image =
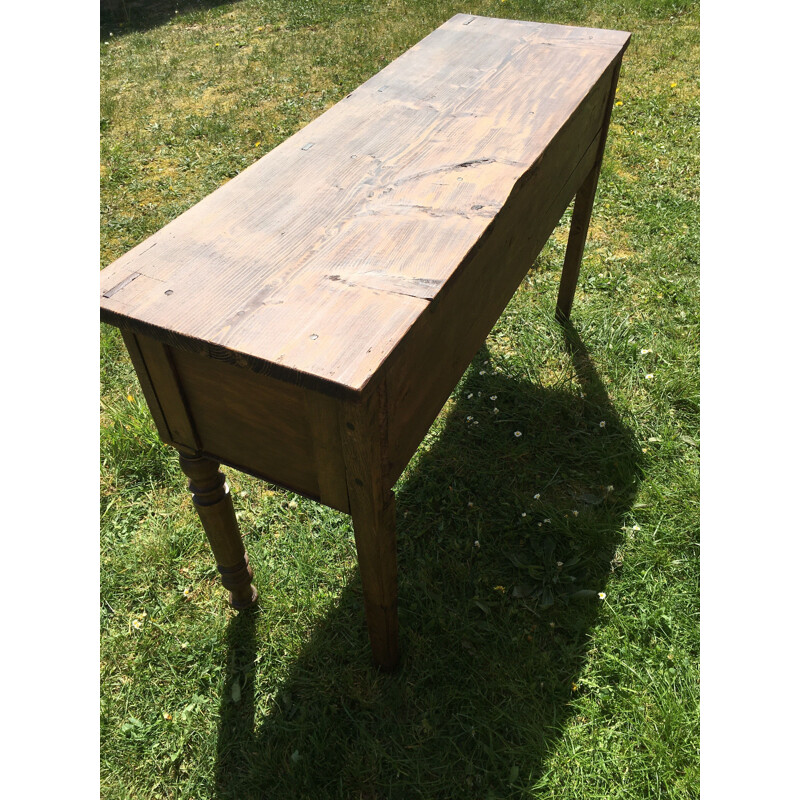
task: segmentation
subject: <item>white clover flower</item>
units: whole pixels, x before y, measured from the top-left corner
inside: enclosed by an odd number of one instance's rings
[[[525,518],[527,516],[527,512],[522,512],[521,515],[521,517]]]

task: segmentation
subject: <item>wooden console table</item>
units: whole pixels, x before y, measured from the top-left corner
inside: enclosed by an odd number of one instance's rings
[[[120,328],[161,438],[175,447],[233,607],[245,608],[257,595],[220,462],[293,490],[352,516],[374,663],[390,670],[398,661],[397,582],[394,499],[392,487],[574,196],[576,198],[557,307],[562,320],[570,315],[622,57],[629,33],[497,19],[459,14],[247,169],[101,272],[101,319]]]

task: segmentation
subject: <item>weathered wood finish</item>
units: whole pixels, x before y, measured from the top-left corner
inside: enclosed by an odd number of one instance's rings
[[[352,515],[374,662],[387,671],[399,663],[394,483],[573,197],[577,196],[558,304],[560,319],[569,315],[592,207],[621,59],[629,39],[628,33],[457,15],[283,144],[103,271],[101,317],[121,329],[161,437],[182,451],[181,464],[192,480],[195,502],[235,605],[252,603],[251,573],[218,465],[219,461],[292,489]]]
[[[534,164],[526,178],[518,183],[508,201],[495,218],[492,230],[482,237],[464,260],[459,270],[429,306],[393,353],[385,367],[389,399],[389,440],[390,474],[393,481],[397,479],[466,368],[503,310],[562,215],[576,191],[596,163],[602,119],[611,84],[610,70],[599,82],[585,104],[552,141],[542,160]],[[588,131],[596,133],[586,146]]]
[[[629,37],[624,33],[457,15],[299,132],[103,271],[103,318],[181,348],[224,357],[257,371],[340,396],[359,394],[381,379],[380,367],[488,229],[520,180],[541,160],[552,141],[592,95],[598,81],[617,60]]]

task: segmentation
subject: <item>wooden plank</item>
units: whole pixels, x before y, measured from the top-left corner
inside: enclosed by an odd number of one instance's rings
[[[174,446],[175,442],[173,440],[157,395],[139,347],[137,336],[131,332],[123,329],[121,334],[135,370],[138,379],[158,432],[163,441]]]
[[[386,377],[388,406],[390,481],[397,479],[466,368],[505,307],[581,184],[596,162],[604,112],[613,74],[613,65],[601,79],[583,107],[553,140],[545,155],[524,181],[520,181],[489,232],[479,241],[454,278],[438,296],[383,367]],[[590,145],[582,151],[576,148],[591,130],[595,132]]]
[[[627,44],[628,34],[459,15],[454,17],[327,112],[103,272],[102,318],[189,350],[209,351],[255,370],[341,397],[366,392],[384,360],[441,292],[516,188]]]
[[[188,451],[194,452],[202,450],[201,441],[197,434],[193,421],[189,413],[179,378],[167,347],[162,343],[139,334],[136,338],[136,343],[146,366],[148,375],[158,400],[158,404],[169,432],[169,442]]]

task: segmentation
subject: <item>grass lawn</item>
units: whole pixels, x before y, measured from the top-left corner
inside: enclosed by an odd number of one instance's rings
[[[699,797],[699,3],[683,0],[475,0],[465,4],[427,0],[243,0],[231,3],[174,1],[135,7],[101,26],[101,263],[108,264],[299,129],[456,12],[631,30],[582,270],[568,335],[552,320],[569,225],[569,210],[474,360],[397,485],[401,666],[389,677],[371,668],[350,517],[226,468],[260,595],[258,606],[240,614],[229,609],[174,452],[160,443],[117,329],[103,325],[101,340],[101,785],[103,798],[573,798],[577,799]]]

